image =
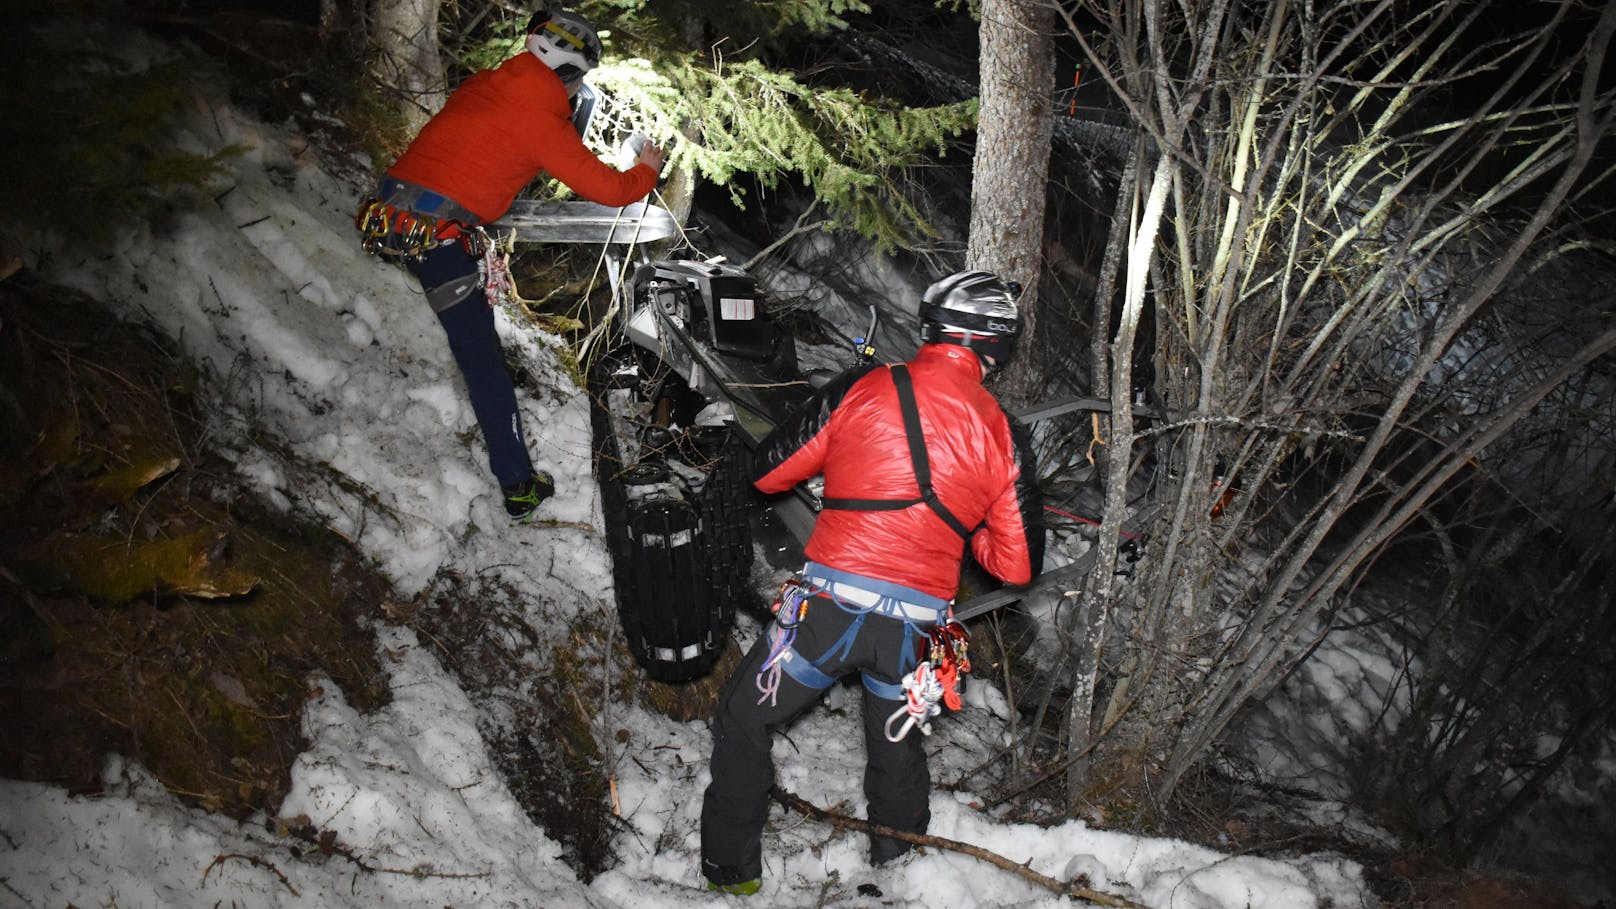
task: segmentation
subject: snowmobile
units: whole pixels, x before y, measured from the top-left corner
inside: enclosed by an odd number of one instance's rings
[[[595,443],[594,459],[613,560],[619,615],[632,652],[651,677],[670,682],[688,681],[707,674],[723,648],[738,608],[757,599],[750,579],[754,555],[751,521],[760,501],[746,475],[749,450],[811,394],[813,381],[799,372],[792,332],[776,318],[750,275],[730,264],[668,259],[643,263],[634,269],[623,294],[628,306],[617,342],[594,362],[587,374]],[[803,541],[812,525],[813,502],[803,499],[779,503]]]
[[[730,264],[674,258],[626,264],[631,252],[678,230],[667,210],[644,203],[619,209],[580,202],[518,203],[491,230],[516,232],[522,241],[602,243],[621,312],[585,371],[593,438],[593,469],[600,488],[620,621],[631,653],[650,677],[675,684],[708,675],[727,641],[737,610],[758,600],[750,578],[754,554],[751,521],[760,500],[745,474],[748,450],[809,395],[819,378],[800,373],[793,334],[775,315],[750,274]],[[815,503],[806,489],[796,499],[770,503],[801,543],[812,528]]]
[[[603,243],[615,297],[622,307],[603,352],[593,358],[585,377],[591,409],[594,472],[600,486],[619,617],[630,651],[649,677],[676,684],[708,675],[727,641],[738,609],[759,602],[750,576],[754,558],[753,519],[765,504],[746,476],[750,449],[835,373],[799,370],[794,336],[747,272],[723,262],[673,258],[650,260],[639,245],[672,236],[679,228],[669,211],[643,203],[618,209],[583,202],[537,203],[520,201],[491,229],[525,231],[523,241]],[[811,484],[767,501],[768,510],[800,545],[806,542],[818,511],[817,491]],[[1021,599],[1032,587],[996,589],[958,604],[954,615],[961,621]],[[1105,400],[1073,397],[1047,402],[1016,415],[1030,423],[1072,410],[1109,410]],[[1095,557],[1093,551],[1040,577],[1033,587],[1065,583],[1087,571]],[[877,315],[872,306],[869,327],[853,344],[849,365],[872,359]],[[625,267],[635,249],[642,259]]]

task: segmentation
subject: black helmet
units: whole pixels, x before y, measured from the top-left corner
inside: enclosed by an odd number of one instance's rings
[[[1003,367],[1013,356],[1017,338],[1021,330],[1021,319],[1015,300],[1021,288],[989,272],[978,270],[967,270],[949,276],[934,283],[924,292],[920,309],[921,339],[924,343],[951,343],[965,347]]]
[[[574,13],[541,8],[533,17],[528,26],[527,49],[552,69],[565,84],[576,81],[599,64],[604,49],[594,27],[582,17]]]

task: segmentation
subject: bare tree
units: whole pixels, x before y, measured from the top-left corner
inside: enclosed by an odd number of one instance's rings
[[[1495,364],[1484,343],[1541,263],[1584,251],[1576,210],[1609,175],[1591,166],[1616,117],[1616,93],[1599,79],[1616,27],[1616,8],[1549,2],[1547,20],[1504,29],[1485,0],[1436,0],[1417,9],[1391,2],[1234,4],[1223,1],[1094,0],[1061,7],[1092,68],[1138,122],[1141,141],[1113,225],[1119,327],[1097,350],[1112,403],[1106,504],[1097,567],[1090,575],[1072,638],[1079,643],[1066,725],[1072,803],[1093,795],[1094,779],[1146,782],[1156,797],[1167,798],[1250,700],[1266,692],[1321,632],[1342,595],[1412,526],[1430,520],[1483,473],[1509,473],[1512,441],[1547,397],[1583,381],[1599,421],[1611,419],[1611,376],[1590,371],[1616,348],[1616,313],[1587,311],[1559,346]],[[1147,487],[1162,512],[1151,528],[1151,553],[1130,584],[1117,582],[1115,540],[1132,496]],[[1156,385],[1173,420],[1138,421],[1132,409],[1134,332],[1154,307]],[[1090,753],[1106,773],[1086,776],[1080,759]]]

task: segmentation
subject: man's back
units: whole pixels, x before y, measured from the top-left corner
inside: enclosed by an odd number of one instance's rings
[[[532,55],[525,52],[493,69],[482,72],[463,83],[389,171],[390,175],[449,196],[488,223],[506,212],[515,196],[543,170],[589,200],[609,205],[624,205],[644,197],[656,185],[655,169],[638,166],[622,172],[604,163],[584,145],[572,123],[567,90],[554,72]]]
[[[760,490],[780,492],[817,473],[824,473],[826,507],[806,550],[810,560],[856,574],[897,583],[949,600],[956,592],[964,540],[940,513],[923,503],[892,371],[878,368],[843,386],[833,385],[797,421],[771,436],[758,451],[755,472]],[[967,529],[974,529],[973,552],[985,568],[1010,583],[1026,583],[1041,564],[1041,534],[1033,528],[1038,501],[1030,451],[996,401],[980,384],[981,372],[974,353],[954,345],[926,344],[908,366],[934,491],[944,506]],[[838,500],[865,506],[837,506]]]

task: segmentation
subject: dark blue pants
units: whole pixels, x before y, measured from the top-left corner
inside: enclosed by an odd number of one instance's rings
[[[710,784],[704,796],[701,831],[702,869],[707,879],[720,886],[762,877],[761,836],[768,812],[769,792],[775,778],[770,752],[773,732],[788,725],[822,696],[823,689],[809,687],[783,674],[775,702],[760,704],[756,678],[770,651],[767,633],[757,641],[724,687],[712,722],[713,744]],[[794,649],[833,679],[861,671],[882,682],[896,684],[915,663],[912,638],[901,619],[876,614],[854,615],[825,597],[814,597],[797,631]],[[866,762],[863,780],[870,822],[898,830],[924,834],[929,822],[929,775],[921,732],[912,730],[896,744],[885,738],[884,723],[904,702],[883,698],[864,688],[863,715]],[[909,844],[886,837],[872,837],[870,857],[875,864],[907,852]],[[849,647],[822,660],[857,620],[862,622]]]
[[[534,473],[523,433],[514,390],[494,323],[494,315],[478,278],[478,260],[466,253],[457,242],[433,248],[418,261],[406,260],[406,267],[418,278],[443,327],[452,353],[468,386],[470,401],[484,437],[492,473],[502,486],[511,486],[527,479]],[[447,289],[467,287],[475,287],[463,299],[438,309]]]

